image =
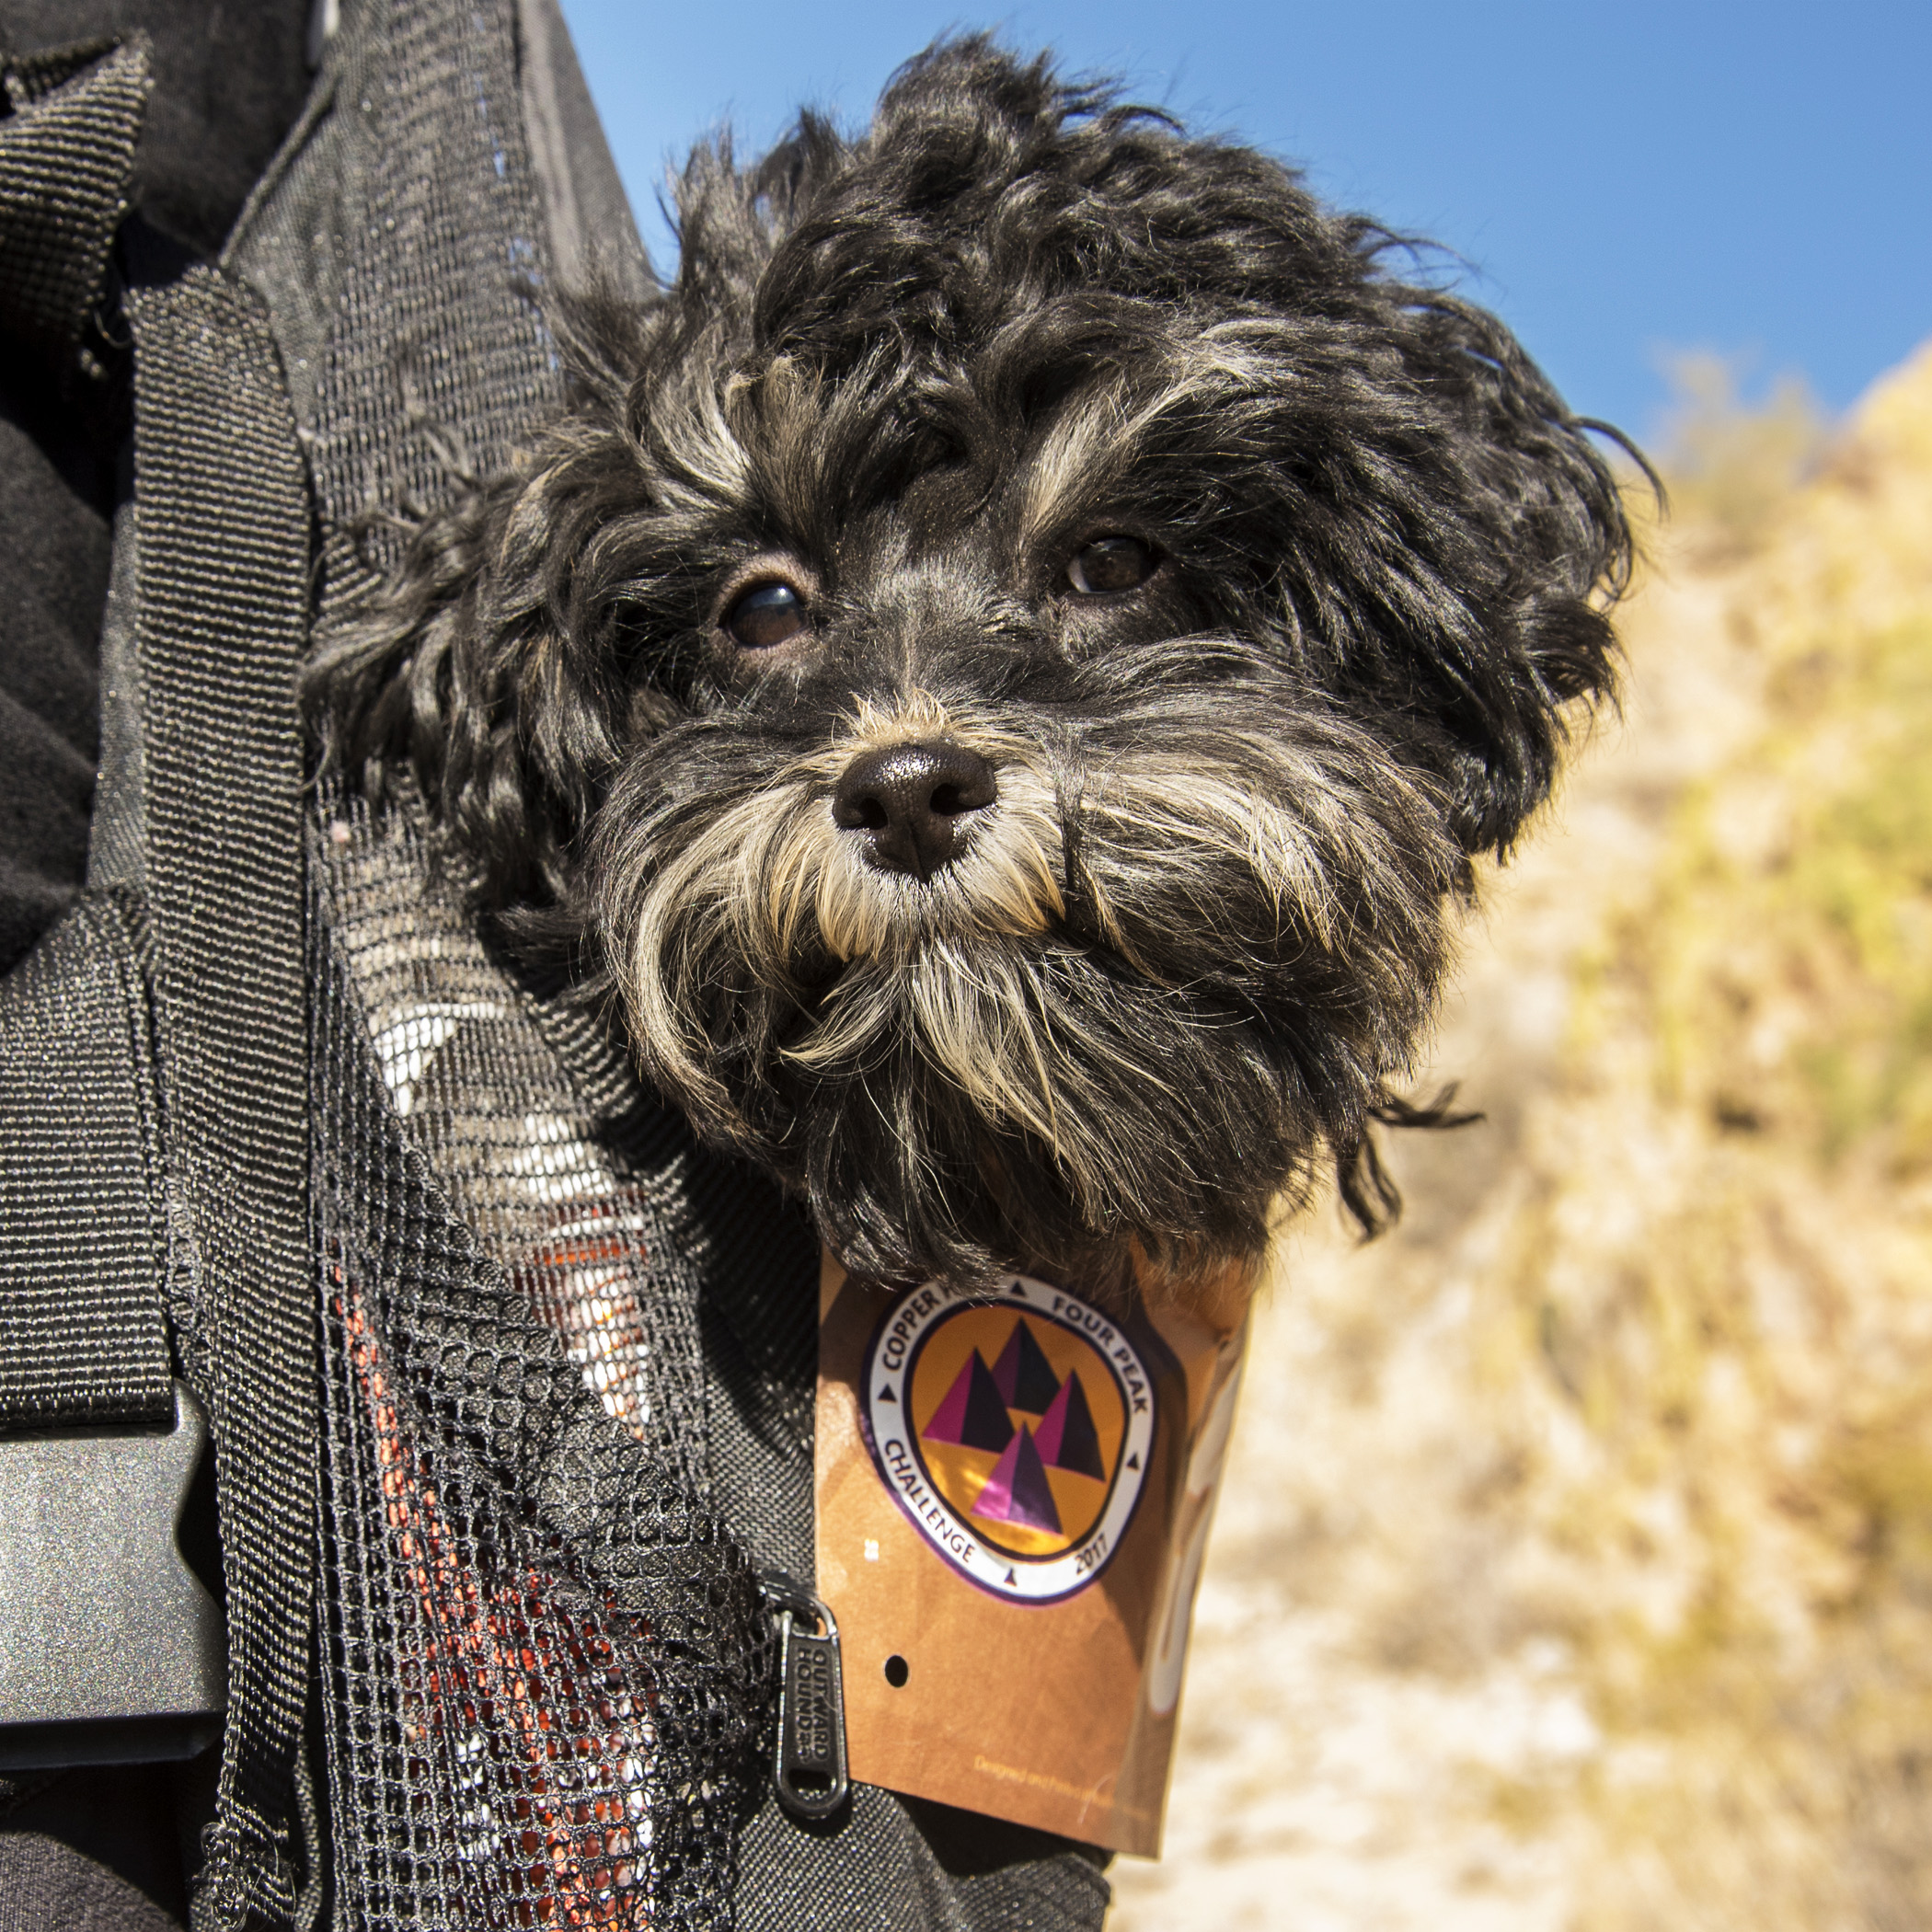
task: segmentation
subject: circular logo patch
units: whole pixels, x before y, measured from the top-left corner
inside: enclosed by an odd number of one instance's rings
[[[937,1285],[914,1290],[888,1312],[867,1349],[861,1405],[869,1446],[881,1478],[920,1533],[953,1568],[997,1596],[1031,1604],[1055,1601],[1084,1588],[1105,1570],[1131,1520],[1145,1479],[1156,1421],[1155,1381],[1138,1348],[1113,1319],[1071,1294],[1029,1278],[1012,1277],[1000,1299],[963,1299]]]

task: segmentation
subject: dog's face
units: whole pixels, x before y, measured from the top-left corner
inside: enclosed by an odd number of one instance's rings
[[[914,63],[858,144],[814,124],[751,174],[703,156],[687,177],[680,283],[642,310],[599,298],[570,312],[574,407],[508,477],[422,534],[388,603],[320,666],[339,752],[351,761],[406,755],[504,927],[535,944],[563,935],[614,990],[644,1072],[708,1133],[754,1155],[800,1190],[846,1265],[877,1278],[978,1280],[1017,1265],[1107,1294],[1137,1259],[1182,1280],[1258,1253],[1278,1202],[1334,1156],[1359,1206],[1373,1205],[1368,1130],[1426,1025],[1473,852],[1504,846],[1549,787],[1567,702],[1607,687],[1611,638],[1598,605],[1625,566],[1627,538],[1606,467],[1494,319],[1381,274],[1372,230],[1324,215],[1273,163],[1124,111],[970,41]]]

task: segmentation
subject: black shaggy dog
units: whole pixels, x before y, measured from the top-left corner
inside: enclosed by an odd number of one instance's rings
[[[704,149],[684,175],[677,284],[640,305],[596,293],[561,308],[571,401],[512,466],[417,533],[398,578],[312,673],[327,753],[365,785],[407,765],[496,928],[526,952],[568,958],[586,992],[612,998],[644,1074],[710,1137],[748,1153],[804,1195],[827,1242],[863,1275],[975,1282],[1017,1266],[1106,1295],[1136,1266],[1183,1282],[1254,1258],[1326,1158],[1364,1225],[1392,1204],[1368,1135],[1373,1120],[1419,1118],[1394,1096],[1432,1009],[1475,853],[1505,850],[1551,786],[1571,704],[1607,693],[1630,539],[1607,464],[1503,326],[1478,308],[1388,272],[1386,231],[1321,211],[1282,165],[972,40],[938,46],[903,69],[859,141],[812,117],[755,167]]]

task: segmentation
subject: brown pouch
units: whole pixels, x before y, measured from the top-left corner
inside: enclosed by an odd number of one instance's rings
[[[1039,1281],[1010,1277],[1000,1296],[964,1296],[935,1285],[893,1294],[848,1278],[828,1255],[822,1278],[816,1465],[818,1590],[837,1621],[843,1651],[849,1770],[854,1778],[1123,1851],[1157,1856],[1192,1603],[1234,1412],[1247,1324],[1225,1331],[1186,1313],[1139,1307],[1119,1317]]]

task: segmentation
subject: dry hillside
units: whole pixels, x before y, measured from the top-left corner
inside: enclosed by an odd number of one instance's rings
[[[1806,429],[1790,399],[1750,420],[1707,409],[1678,438],[1679,503],[1628,615],[1626,715],[1600,728],[1536,838],[1493,880],[1429,1079],[1455,1078],[1486,1123],[1397,1148],[1409,1213],[1395,1237],[1358,1249],[1327,1216],[1295,1238],[1259,1322],[1236,1450],[1202,1596],[1166,1862],[1118,1865],[1117,1932],[1913,1932],[1932,1923],[1932,351],[1880,386],[1803,483],[1789,482]]]

